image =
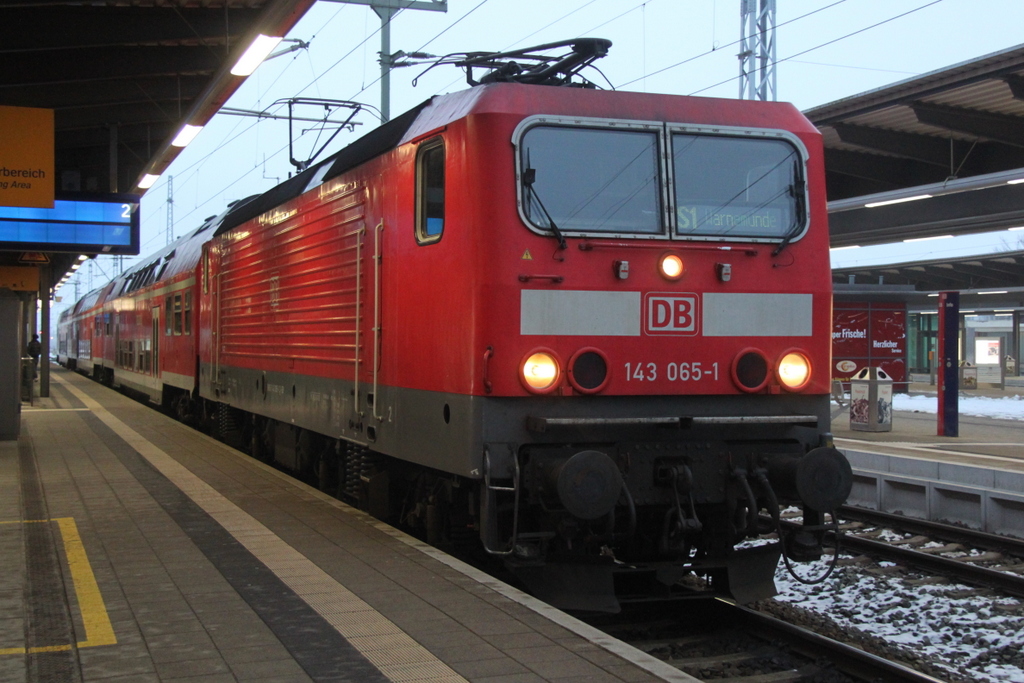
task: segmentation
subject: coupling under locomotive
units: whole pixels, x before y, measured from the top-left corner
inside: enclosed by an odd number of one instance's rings
[[[429,100],[263,195],[245,200],[154,257],[162,269],[137,268],[82,301],[62,323],[61,340],[91,338],[90,358],[67,358],[104,379],[141,391],[263,458],[309,475],[325,489],[443,545],[462,546],[474,538],[541,598],[565,608],[617,610],[616,594],[668,592],[688,573],[706,577],[713,588],[744,601],[770,596],[780,552],[795,560],[821,555],[822,516],[844,502],[853,481],[847,460],[831,445],[829,399],[831,285],[822,147],[819,134],[792,105],[558,87],[608,47],[606,41],[579,41],[563,59],[528,68],[501,55],[467,56],[465,65],[490,70],[476,87]],[[782,503],[803,506],[805,528],[782,543],[736,548],[772,529]],[[148,361],[121,356],[128,342],[158,355]]]

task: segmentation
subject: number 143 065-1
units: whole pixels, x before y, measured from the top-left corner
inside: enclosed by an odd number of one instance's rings
[[[660,365],[654,362],[625,363],[626,376],[628,381],[655,381],[659,379],[682,382],[707,380],[712,381],[718,380],[719,374],[719,362],[706,363],[698,361],[691,362],[669,363]]]

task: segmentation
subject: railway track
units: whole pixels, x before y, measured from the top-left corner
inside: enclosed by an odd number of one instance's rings
[[[847,550],[872,557],[885,559],[947,577],[971,585],[993,589],[1012,596],[1024,598],[1024,541],[949,525],[847,507],[840,512],[840,517],[846,521],[841,545]],[[884,529],[894,529],[912,536],[902,538],[884,533]]]
[[[760,612],[719,599],[702,598],[687,601],[686,621],[670,614],[673,610],[663,605],[652,611],[591,619],[592,625],[667,663],[696,680],[718,680],[727,678],[746,683],[785,683],[792,682],[841,683],[865,681],[936,683],[938,679]]]

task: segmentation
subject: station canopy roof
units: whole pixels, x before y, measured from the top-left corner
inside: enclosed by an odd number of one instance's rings
[[[315,0],[11,0],[0,6],[0,52],[4,63],[0,73],[0,104],[53,109],[55,113],[55,146],[57,186],[96,192],[132,192],[144,172],[160,175],[180,150],[169,144],[185,124],[204,125],[245,80],[229,71],[258,34],[284,36]]]
[[[204,126],[246,79],[229,72],[257,35],[285,36],[316,0],[10,0],[0,4],[0,105],[54,109],[56,190],[60,191],[139,192],[137,184],[144,174],[161,175],[181,150],[170,143],[185,124]],[[73,254],[52,254],[52,285],[77,258]],[[0,264],[11,262],[18,254],[0,252]]]
[[[890,243],[909,238],[968,234],[1024,226],[1024,46],[1019,46],[805,111],[805,115],[823,132],[832,247]]]
[[[887,265],[836,268],[831,271],[836,294],[848,298],[859,298],[874,292],[934,308],[935,300],[925,298],[939,291],[960,291],[962,306],[977,309],[1010,308],[1024,307],[1024,251],[1006,251],[980,256],[968,256],[951,259],[925,260]]]

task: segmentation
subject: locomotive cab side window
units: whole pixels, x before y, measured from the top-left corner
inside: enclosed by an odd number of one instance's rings
[[[439,241],[443,235],[445,216],[445,151],[443,139],[438,138],[422,145],[417,153],[416,168],[416,239],[419,244],[427,244]]]
[[[674,180],[676,236],[682,238],[772,241],[794,239],[806,229],[804,157],[795,145],[786,139],[735,135],[718,135],[678,133],[672,135],[672,167]]]

